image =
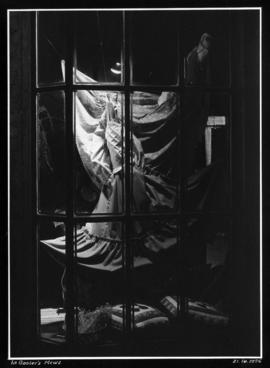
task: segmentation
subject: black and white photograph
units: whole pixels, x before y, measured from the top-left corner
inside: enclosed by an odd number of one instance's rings
[[[11,363],[73,360],[114,359],[226,359],[234,363],[260,363],[263,357],[262,258],[261,26],[262,7],[180,8],[95,8],[77,9],[74,2],[73,8],[47,9],[7,9],[8,129],[8,359]]]

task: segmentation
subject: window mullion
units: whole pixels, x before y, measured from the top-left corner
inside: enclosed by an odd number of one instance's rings
[[[177,66],[178,64],[177,73],[177,79],[179,88],[178,93],[179,93],[178,100],[177,116],[179,120],[178,143],[178,148],[177,152],[179,156],[178,165],[178,175],[179,179],[178,184],[181,188],[177,188],[179,197],[179,209],[180,213],[177,230],[177,252],[178,262],[181,272],[178,272],[177,279],[177,287],[180,292],[177,292],[177,313],[178,317],[184,317],[187,311],[187,302],[186,291],[183,287],[183,280],[186,280],[186,276],[184,270],[186,269],[185,244],[184,228],[185,218],[185,212],[183,204],[184,202],[184,187],[185,185],[183,171],[184,164],[183,160],[186,159],[185,152],[183,152],[183,141],[185,138],[183,135],[183,118],[184,114],[181,108],[184,105],[183,100],[186,90],[186,86],[184,82],[184,56],[182,46],[182,40],[181,35],[183,35],[183,30],[181,33],[181,25],[184,22],[180,22],[180,24],[177,28],[177,45],[178,49],[177,54]]]
[[[131,182],[130,178],[131,172],[130,160],[131,144],[130,110],[130,92],[129,88],[130,84],[130,69],[129,28],[129,20],[125,11],[123,13],[123,37],[124,59],[124,65],[125,109],[125,115],[124,156],[125,180],[125,240],[124,238],[125,246],[125,253],[124,251],[125,260],[124,264],[126,265],[125,270],[126,281],[125,296],[125,332],[129,338],[131,332],[132,318],[132,310],[131,306],[132,302],[131,283],[131,270],[133,261],[132,257],[130,237],[131,229],[131,208],[130,204],[131,192]]]
[[[67,191],[66,206],[67,210],[66,227],[66,274],[67,282],[66,305],[65,304],[66,312],[66,324],[67,328],[66,333],[66,338],[68,343],[73,342],[75,334],[74,327],[74,247],[74,223],[73,219],[74,209],[74,201],[73,197],[74,191],[74,165],[73,152],[74,148],[73,125],[73,91],[72,87],[73,81],[74,32],[73,26],[73,20],[72,15],[67,17],[67,27],[66,31],[67,37],[67,56],[65,73],[66,71],[66,103],[65,107],[66,117],[66,179]]]
[[[32,16],[31,21],[32,33],[33,47],[31,50],[31,61],[32,59],[31,68],[31,75],[32,79],[31,83],[32,91],[32,116],[31,123],[32,121],[31,133],[33,138],[32,151],[31,149],[32,159],[32,203],[33,207],[32,214],[32,232],[34,248],[33,251],[35,259],[36,264],[34,269],[35,271],[34,277],[35,285],[35,296],[36,298],[34,307],[36,311],[36,319],[35,323],[36,327],[36,332],[40,337],[40,318],[39,295],[39,265],[39,257],[38,230],[38,220],[37,216],[38,208],[38,180],[37,143],[37,107],[36,103],[37,99],[37,93],[36,89],[37,81],[37,41],[38,19],[38,12],[35,12]]]

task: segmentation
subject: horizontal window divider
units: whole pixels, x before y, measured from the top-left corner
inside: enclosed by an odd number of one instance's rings
[[[42,220],[46,220],[48,219],[54,221],[59,221],[59,220],[63,221],[67,220],[67,215],[65,214],[59,214],[55,215],[57,214],[41,213],[37,213],[36,215],[38,219]]]
[[[182,88],[188,90],[203,90],[209,92],[215,92],[220,93],[229,94],[232,92],[232,88],[228,86],[212,85],[183,85]]]
[[[60,220],[64,222],[70,221],[74,221],[74,223],[82,222],[86,221],[93,222],[102,222],[115,220],[113,221],[119,221],[124,220],[126,216],[122,214],[120,215],[115,214],[109,215],[102,215],[104,214],[96,215],[98,214],[93,215],[89,215],[79,216],[80,215],[69,216],[65,214],[61,215],[49,214],[43,214],[37,213],[37,218],[44,220],[60,221]]]
[[[187,216],[191,216],[195,215],[200,216],[208,215],[225,216],[232,216],[232,212],[230,211],[225,211],[219,210],[221,211],[184,211],[183,210],[182,215],[186,217]]]
[[[109,222],[116,221],[114,222],[120,221],[124,221],[126,218],[126,216],[122,214],[120,215],[115,214],[107,215],[109,214],[105,215],[99,214],[101,215],[93,215],[77,216],[73,218],[74,222],[78,223],[79,222]]]
[[[207,92],[212,92],[228,94],[232,93],[233,89],[229,87],[215,86],[208,86],[186,85],[146,85],[140,85],[108,84],[86,84],[55,84],[43,86],[39,86],[35,88],[36,92],[45,92],[62,90],[66,90],[70,88],[75,92],[78,90],[100,90],[123,91],[127,91],[131,93],[135,91],[157,92],[164,91],[172,91],[176,92],[188,90],[203,90]]]
[[[69,221],[73,221],[74,223],[85,222],[89,222],[124,221],[142,219],[156,219],[177,218],[196,215],[197,216],[211,215],[224,216],[232,216],[232,211],[191,211],[185,210],[185,211],[170,213],[142,213],[120,214],[113,214],[109,215],[105,214],[85,215],[75,215],[72,217],[63,214],[54,215],[56,214],[42,214],[38,213],[37,218],[42,220],[61,221],[65,222]]]
[[[201,215],[199,216],[208,215],[215,215],[226,216],[230,216],[232,215],[231,211],[187,211],[182,210],[181,212],[161,213],[142,213],[134,214],[134,213],[130,215],[132,219],[161,218],[176,218],[183,217],[191,215]]]
[[[161,90],[166,91],[178,91],[184,87],[180,85],[161,85],[137,84],[131,84],[131,85],[127,87],[132,91],[156,91],[160,92]]]
[[[210,127],[208,128],[220,128],[227,129],[231,128],[228,123],[224,125],[213,125],[215,124],[211,125],[210,124],[205,126],[206,128]]]
[[[138,219],[160,219],[173,218],[177,218],[182,216],[181,213],[177,212],[171,213],[167,213],[163,212],[165,213],[135,213],[131,214],[131,219],[137,220]]]
[[[131,90],[134,91],[161,91],[159,90],[168,91],[176,91],[192,90],[196,90],[200,91],[202,90],[210,92],[213,91],[213,92],[230,94],[231,93],[231,89],[230,87],[218,86],[211,86],[187,85],[183,84],[185,83],[181,83],[178,85],[146,85],[148,84],[140,85],[142,84],[126,86]]]
[[[83,90],[87,89],[94,90],[111,90],[115,91],[115,90],[132,92],[137,91],[144,91],[148,92],[151,91],[155,92],[166,91],[173,91],[177,92],[187,90],[204,90],[204,91],[230,94],[232,89],[228,87],[218,86],[202,86],[179,84],[181,85],[168,85],[138,84],[137,85],[133,84],[127,85],[129,84],[121,84],[117,85],[107,84],[90,84],[84,83],[86,84],[73,84],[72,88],[74,91],[79,90]]]
[[[178,90],[184,87],[173,85],[127,85],[129,84],[121,85],[122,84],[117,85],[105,84],[107,85],[101,84],[103,85],[97,84],[75,84],[71,87],[76,91],[77,90],[103,90],[122,91],[126,91],[131,93],[135,91],[155,91],[160,92],[161,90],[170,91],[180,91]]]
[[[100,90],[105,91],[109,90],[114,91],[122,91],[126,90],[126,88],[124,84],[102,84],[96,83],[98,84],[90,84],[86,83],[84,84],[73,84],[72,87],[73,91],[80,90]]]
[[[95,222],[116,221],[124,221],[124,222],[132,220],[143,219],[171,218],[175,218],[181,216],[181,214],[179,213],[143,213],[141,214],[135,214],[111,215],[102,216],[104,215],[98,215],[78,216],[74,217],[74,221],[78,222],[83,221]]]
[[[49,92],[66,90],[67,88],[67,84],[51,84],[49,85],[39,86],[35,88],[36,92],[36,93],[41,92]]]

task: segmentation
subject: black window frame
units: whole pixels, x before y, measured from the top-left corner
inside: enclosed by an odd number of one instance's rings
[[[47,220],[56,220],[64,222],[66,227],[66,261],[67,291],[67,321],[66,340],[68,344],[73,343],[75,338],[74,314],[74,297],[71,285],[74,279],[75,268],[74,225],[83,221],[94,222],[119,221],[124,225],[125,241],[125,248],[123,252],[125,256],[125,306],[124,341],[130,341],[132,332],[132,289],[131,285],[132,271],[132,251],[128,235],[133,220],[146,218],[153,219],[177,218],[179,222],[178,226],[178,250],[179,264],[183,266],[185,257],[185,244],[179,241],[183,236],[182,232],[184,220],[191,215],[205,216],[212,215],[223,216],[229,219],[231,225],[233,213],[232,190],[232,133],[231,124],[232,120],[231,103],[233,90],[231,83],[231,52],[228,59],[229,65],[229,84],[225,86],[189,86],[184,84],[184,56],[181,47],[181,26],[177,27],[178,51],[177,55],[178,61],[177,81],[176,85],[146,85],[132,84],[130,79],[131,73],[132,58],[130,47],[132,36],[130,26],[130,11],[122,11],[123,27],[123,52],[122,59],[124,74],[123,84],[100,83],[94,84],[82,84],[74,83],[73,61],[75,57],[74,32],[74,20],[71,11],[66,31],[68,40],[65,73],[65,82],[57,84],[50,83],[46,85],[38,86],[36,78],[36,54],[38,19],[38,12],[34,13],[32,18],[34,46],[32,56],[33,63],[32,68],[32,111],[34,118],[36,114],[36,95],[41,92],[58,91],[65,91],[66,139],[66,147],[74,147],[66,150],[69,167],[67,174],[67,198],[66,215],[55,215],[38,213],[37,200],[38,195],[36,147],[33,147],[32,154],[33,159],[32,163],[33,181],[33,203],[36,203],[33,207],[32,218],[34,226],[33,241],[38,244],[36,229],[40,221]],[[200,88],[210,93],[219,93],[226,94],[229,99],[229,110],[226,119],[226,125],[229,141],[228,159],[229,165],[229,189],[231,206],[229,210],[203,211],[193,211],[182,209],[183,197],[183,178],[180,171],[180,184],[179,189],[180,204],[177,212],[140,214],[132,213],[129,200],[132,192],[131,167],[130,162],[131,142],[130,138],[131,126],[131,94],[135,91],[142,91],[159,92],[163,90],[175,92],[180,100],[187,89],[196,89]],[[74,215],[74,149],[75,145],[74,138],[74,93],[78,90],[87,90],[85,89],[119,91],[124,94],[125,114],[125,202],[125,210],[123,214],[98,215]],[[183,294],[179,297],[178,310],[179,318],[184,318],[187,311],[187,296]],[[180,142],[179,149],[180,156],[179,165],[184,156],[182,150],[182,144],[181,125],[179,131]],[[33,137],[37,136],[35,118],[32,122]],[[38,282],[36,282],[37,288],[36,292],[37,300],[37,317],[40,312],[38,306]],[[229,50],[231,51],[231,36],[228,33]],[[37,331],[39,331],[39,317],[37,323]],[[230,227],[229,232],[231,240],[232,229]],[[38,269],[36,269],[36,276],[38,279]],[[231,33],[231,24],[228,29]]]

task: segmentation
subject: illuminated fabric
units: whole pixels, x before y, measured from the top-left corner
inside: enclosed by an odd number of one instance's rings
[[[172,93],[162,93],[161,96],[143,92],[136,92],[131,96],[133,113],[131,122],[132,138],[133,195],[131,199],[131,206],[135,211],[146,212],[170,211],[176,209],[177,179],[177,167],[179,161],[177,155],[177,137],[180,124],[178,119],[176,94]],[[123,106],[120,93],[100,91],[89,91],[81,90],[76,93],[76,114],[75,133],[77,149],[84,168],[92,181],[99,191],[99,199],[92,213],[115,214],[123,212],[123,186],[122,188],[124,158],[121,153],[124,145],[124,120],[122,116],[122,110]],[[116,222],[105,223],[86,223],[77,233],[77,261],[79,265],[90,268],[108,271],[114,271],[122,268],[122,253],[123,249],[121,224]],[[134,267],[151,264],[157,253],[176,247],[176,220],[164,221],[155,220],[150,224],[146,222],[134,222],[130,236],[130,241],[134,249]],[[41,241],[64,263],[65,245],[65,236]],[[94,80],[79,72],[76,76],[81,83]],[[200,181],[199,173],[192,183],[192,191]],[[201,207],[207,198],[207,194],[198,200]]]

